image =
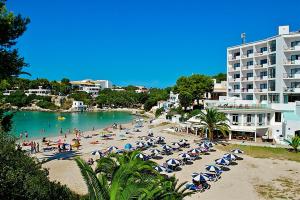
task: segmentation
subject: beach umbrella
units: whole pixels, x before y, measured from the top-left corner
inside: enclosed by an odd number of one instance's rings
[[[208,148],[204,148],[202,146],[199,150],[204,153],[207,152],[208,152]]]
[[[166,163],[169,165],[176,166],[174,165],[179,165],[180,163],[178,160],[174,159],[169,159],[169,161],[168,159]]]
[[[236,160],[236,156],[233,154],[224,154],[223,157],[224,158],[230,161],[231,160]]]
[[[165,140],[165,138],[161,136],[157,136],[156,138],[158,139],[156,140],[163,141]]]
[[[159,165],[154,168],[156,171],[157,171],[161,173],[162,172],[166,171],[166,168],[162,166]]]
[[[230,162],[227,160],[223,158],[219,159],[215,161],[217,163],[215,164],[224,165],[228,165]]]
[[[217,172],[221,170],[219,167],[212,165],[208,165],[208,167],[207,165],[205,169],[210,172]]]
[[[155,141],[156,140],[149,138],[151,139],[149,139],[145,142],[150,143],[154,143]]]
[[[114,146],[110,146],[112,147],[107,148],[107,151],[111,153],[111,152],[115,152],[119,149],[118,148]]]
[[[211,149],[213,147],[213,143],[211,142],[205,142]]]
[[[243,154],[244,152],[242,150],[238,149],[235,149],[231,150],[232,153],[237,154]]]
[[[156,155],[160,153],[161,152],[157,149],[152,149],[151,152],[152,154]]]
[[[185,153],[181,153],[183,154],[179,154],[179,158],[180,157],[184,159],[188,159],[191,158],[189,154]]]
[[[179,143],[175,142],[174,141],[173,146],[176,148],[180,148],[181,146]]]
[[[179,142],[182,142],[185,143],[189,141],[186,139],[183,139],[179,140]]]
[[[203,148],[209,149],[210,148],[208,144],[206,143],[201,143],[199,146]]]
[[[199,154],[201,151],[199,149],[195,148],[191,150],[190,149],[189,153],[194,154]]]
[[[142,160],[146,160],[148,157],[148,156],[142,153],[140,153],[136,155],[136,157],[142,159]]]
[[[197,182],[204,182],[209,181],[209,178],[203,174],[202,173],[198,174],[197,173],[193,173],[192,177],[193,175],[193,180]]]
[[[92,151],[91,154],[94,155],[99,155],[101,158],[103,155],[103,153],[99,150],[94,150],[96,151]]]
[[[145,146],[145,143],[143,142],[138,142],[136,143],[138,148],[139,146],[141,148]]]
[[[127,150],[130,150],[132,147],[133,146],[129,143],[128,143],[123,147]]]
[[[161,147],[165,150],[171,150],[172,148],[172,147],[168,145],[164,145]]]

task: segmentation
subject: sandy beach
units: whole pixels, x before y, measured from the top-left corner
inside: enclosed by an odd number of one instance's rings
[[[300,183],[300,164],[293,161],[288,161],[253,158],[242,154],[243,160],[239,160],[235,166],[229,166],[230,170],[223,173],[221,179],[216,182],[210,182],[212,188],[202,193],[197,193],[185,199],[216,199],[221,198],[225,200],[230,199],[243,199],[247,200],[264,199],[257,191],[262,185],[277,184],[279,188],[284,187],[275,181],[278,179],[283,178],[292,180],[296,183]],[[104,150],[110,146],[116,146],[122,149],[126,143],[130,143],[134,145],[136,141],[140,140],[139,138],[147,135],[150,126],[149,122],[145,122],[140,132],[132,132],[133,123],[124,124],[122,127],[130,129],[131,134],[127,134],[123,137],[123,132],[117,129],[111,129],[115,135],[112,140],[105,140],[101,139],[100,135],[86,139],[82,138],[81,142],[81,146],[72,156],[76,155],[81,157],[86,160],[90,158],[97,159],[97,156],[91,155],[92,150]],[[43,164],[43,167],[48,169],[50,179],[61,182],[69,187],[74,191],[80,194],[87,194],[87,188],[82,178],[78,167],[72,158],[62,159],[58,156],[57,159],[52,160]],[[202,159],[194,161],[192,165],[188,165],[182,166],[182,170],[167,175],[175,175],[179,180],[179,182],[187,181],[192,182],[191,174],[194,172],[204,172],[206,164],[214,164],[214,160],[220,158],[225,152],[217,150],[207,155],[200,156]],[[189,149],[198,146],[194,141],[200,139],[194,135],[183,133],[175,133],[164,131],[163,130],[175,125],[169,124],[162,125],[160,119],[151,124],[154,136],[164,136],[167,144],[171,145],[172,142],[176,142],[182,139],[187,139],[191,145]],[[183,148],[183,151],[174,153],[173,155],[165,156],[160,160],[154,160],[159,164],[161,164],[170,158],[174,158],[178,159],[179,154],[188,150]],[[37,153],[36,155],[39,159],[42,159],[53,156],[55,152]],[[100,130],[84,132],[83,135],[91,135],[99,132]],[[70,141],[74,135],[68,135],[66,141]],[[99,144],[89,144],[93,141],[99,141]],[[50,139],[54,141],[59,137],[55,137]],[[143,153],[149,154],[148,149]],[[42,140],[36,140],[40,142]]]

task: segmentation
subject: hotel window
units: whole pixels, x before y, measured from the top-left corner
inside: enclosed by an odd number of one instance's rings
[[[238,123],[239,122],[238,115],[239,114],[233,114],[232,117],[232,122],[234,123]]]
[[[267,99],[267,95],[261,95],[260,98],[260,103],[262,101],[266,101]]]
[[[293,41],[295,42],[291,42],[291,47],[294,47],[300,45],[300,41]]]
[[[240,85],[234,85],[234,90],[239,89],[240,89]]]
[[[300,88],[300,82],[291,82],[291,88]]]
[[[246,95],[246,100],[253,100],[253,95]]]
[[[276,40],[274,40],[270,42],[270,48],[271,52],[277,51],[276,50]]]
[[[240,52],[236,52],[238,53],[234,53],[233,56],[234,60],[237,56],[240,56]]]
[[[265,76],[267,76],[267,71],[262,71],[264,72],[260,72],[260,76],[261,78]]]
[[[251,123],[252,122],[252,118],[251,114],[247,114],[247,123]]]
[[[262,53],[266,51],[267,51],[267,47],[263,47],[261,48],[260,49],[261,54]]]
[[[299,55],[292,55],[291,57],[291,61],[298,60],[299,60]]]
[[[234,74],[234,79],[239,78],[240,78],[240,74]]]
[[[248,61],[246,65],[248,66],[252,66],[253,65],[253,61]]]
[[[247,84],[247,89],[253,89],[253,84]]]
[[[253,77],[253,73],[247,73],[247,78],[252,77]]]
[[[263,124],[264,114],[258,114],[258,121],[259,125],[262,125]]]
[[[253,49],[249,49],[248,51],[247,49],[247,57],[249,57],[249,54],[253,54]]]
[[[281,122],[281,112],[275,112],[275,122]]]
[[[233,65],[234,69],[235,69],[239,67],[240,67],[240,63],[236,63]]]
[[[291,69],[291,75],[298,74],[300,73],[300,68],[293,68],[295,69]]]
[[[270,54],[270,63],[271,65],[275,65],[276,63],[276,54],[272,54],[271,56]]]
[[[267,59],[262,59],[264,60],[260,60],[260,64],[263,65],[263,64],[267,64]]]
[[[274,68],[270,68],[269,71],[269,78],[275,78],[276,76],[276,69]]]
[[[264,84],[260,84],[260,89],[267,89],[267,84],[265,82]]]

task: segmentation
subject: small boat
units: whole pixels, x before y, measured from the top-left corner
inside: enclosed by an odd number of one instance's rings
[[[65,117],[61,116],[59,116],[58,115],[57,120],[65,120]]]

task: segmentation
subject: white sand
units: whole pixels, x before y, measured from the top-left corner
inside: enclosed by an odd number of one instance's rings
[[[201,193],[197,193],[185,199],[218,199],[222,198],[224,200],[231,199],[241,199],[248,200],[261,199],[256,192],[253,185],[260,183],[264,183],[280,177],[288,177],[292,178],[300,183],[300,164],[292,161],[283,161],[267,159],[259,159],[250,157],[243,155],[244,160],[237,161],[239,165],[233,166],[229,166],[231,170],[223,173],[222,177],[219,181],[211,183],[211,189]],[[49,169],[49,176],[51,180],[55,180],[67,185],[69,187],[74,191],[80,194],[84,194],[87,193],[87,188],[82,178],[79,170],[75,162],[72,160],[54,160],[46,163],[42,166]],[[138,136],[147,136],[148,125],[147,122],[141,132],[133,133],[132,138],[126,136],[127,140],[120,140],[120,137],[118,136],[119,130],[114,131],[117,135],[114,140],[101,140],[99,136],[94,137],[91,139],[82,139],[82,146],[78,152],[83,159],[94,158],[98,157],[90,154],[92,150],[99,149],[105,149],[112,145],[123,148],[126,143],[130,143],[134,145],[137,140],[138,142]],[[183,166],[182,170],[174,173],[179,180],[179,182],[187,181],[191,182],[191,174],[194,172],[204,172],[205,165],[213,164],[215,159],[219,158],[225,153],[218,150],[215,152],[211,152],[210,155],[203,155],[201,159],[196,161],[191,165],[187,165]],[[199,138],[193,135],[187,135],[184,133],[178,134],[162,132],[163,128],[170,127],[170,125],[153,128],[154,136],[164,136],[168,145],[183,138],[188,139],[191,144],[191,148],[198,146],[192,141]],[[161,160],[157,160],[157,163],[161,164],[169,158],[178,158],[179,153],[175,153],[172,155],[166,156]],[[99,140],[102,143],[95,145],[89,144],[89,141]],[[39,153],[38,158],[48,154],[43,154]],[[125,127],[132,128],[131,124],[125,125]],[[184,149],[181,153],[186,151],[188,149]],[[90,134],[93,132],[85,133],[86,134]]]

